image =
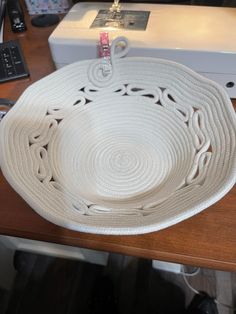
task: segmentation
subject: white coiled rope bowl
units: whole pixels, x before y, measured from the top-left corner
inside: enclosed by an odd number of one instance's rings
[[[222,88],[215,83],[195,73],[184,66],[168,61],[151,58],[119,58],[127,52],[127,47],[115,56],[114,48],[118,41],[127,42],[125,38],[114,40],[111,59],[111,73],[105,75],[102,70],[104,60],[99,59],[74,63],[59,70],[34,84],[27,89],[0,124],[0,160],[3,173],[13,187],[37,213],[55,224],[71,229],[86,232],[105,234],[137,234],[155,231],[172,225],[198,213],[223,197],[234,186],[236,174],[236,123],[235,114],[230,100]]]

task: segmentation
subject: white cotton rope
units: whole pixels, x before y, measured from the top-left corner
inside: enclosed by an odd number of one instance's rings
[[[159,230],[193,216],[222,198],[234,186],[236,175],[236,122],[235,113],[231,102],[223,88],[182,65],[170,61],[151,58],[121,58],[128,52],[128,40],[123,37],[114,40],[111,51],[111,73],[104,75],[101,66],[101,59],[76,62],[61,69],[33,84],[24,92],[15,105],[0,122],[0,163],[3,174],[16,191],[20,194],[37,213],[54,223],[67,228],[80,231],[103,234],[140,234]],[[119,43],[123,43],[121,50],[116,54]]]

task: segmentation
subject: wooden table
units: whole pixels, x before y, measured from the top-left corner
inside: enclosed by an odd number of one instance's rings
[[[94,249],[120,253],[153,259],[157,259],[198,266],[232,271],[236,271],[236,186],[220,201],[196,216],[174,226],[158,232],[135,236],[105,236],[88,234],[71,231],[57,226],[45,220],[35,213],[9,185],[0,172],[0,234],[20,237]],[[7,83],[0,84],[0,97],[16,100],[25,89],[31,84],[54,70],[47,39],[54,27],[42,29],[31,27],[29,16],[25,15],[28,27],[27,32],[16,35],[11,32],[8,19],[5,28],[5,40],[19,38],[30,72],[30,78]]]

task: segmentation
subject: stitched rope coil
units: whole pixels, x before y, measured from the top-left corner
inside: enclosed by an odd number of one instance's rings
[[[127,53],[128,44],[126,39],[120,38],[113,43],[111,59],[113,68],[110,76],[102,76],[100,65],[101,59],[78,62],[63,68],[34,84],[25,91],[15,105],[0,123],[0,160],[3,173],[15,190],[41,215],[52,222],[71,229],[80,231],[105,234],[136,234],[155,231],[174,224],[196,214],[216,202],[228,192],[235,183],[236,171],[236,120],[232,104],[223,89],[215,83],[200,76],[184,66],[169,61],[151,58],[119,58]],[[115,48],[121,40],[124,48],[119,54],[115,54]]]

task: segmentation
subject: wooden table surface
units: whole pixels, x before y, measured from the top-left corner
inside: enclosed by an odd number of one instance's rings
[[[223,199],[201,213],[181,223],[158,232],[135,236],[105,236],[88,234],[71,231],[57,226],[45,220],[33,211],[17,193],[13,190],[0,172],[0,234],[27,238],[95,249],[154,259],[158,259],[192,265],[225,270],[236,271],[236,186],[231,190]],[[47,39],[54,27],[50,27],[42,29],[31,26],[29,17],[26,15],[28,30],[21,34],[14,34],[10,31],[9,20],[6,21],[4,40],[19,39],[30,71],[30,78],[0,84],[0,97],[16,100],[27,87],[31,84],[54,70]]]

